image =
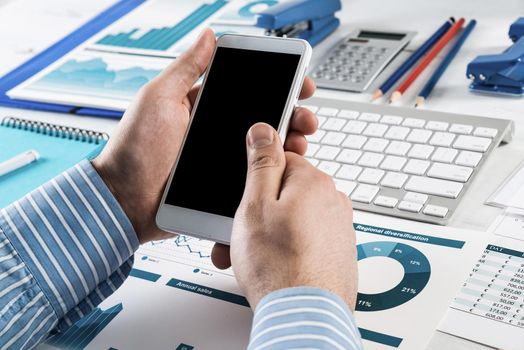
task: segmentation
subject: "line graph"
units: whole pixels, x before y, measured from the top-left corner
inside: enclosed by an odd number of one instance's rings
[[[165,240],[156,241],[142,246],[138,252],[141,260],[153,263],[162,263],[162,261],[179,263],[190,267],[194,273],[198,273],[205,271],[213,274],[218,273],[233,276],[232,270],[218,270],[212,263],[211,258],[211,251],[214,244],[213,242],[183,235],[178,235],[176,238]]]
[[[190,242],[195,240],[196,239],[186,236],[181,235],[174,239],[174,243],[179,247],[186,247],[189,252],[189,253],[198,255],[201,258],[210,258],[210,254],[207,252],[202,252],[204,251],[198,249],[194,250],[191,245]],[[203,241],[199,239],[198,239],[198,241]]]

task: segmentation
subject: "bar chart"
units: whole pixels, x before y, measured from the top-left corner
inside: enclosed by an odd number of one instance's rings
[[[47,340],[45,344],[64,349],[69,349],[74,350],[79,349],[83,349],[109,324],[123,309],[122,302],[105,310],[98,308],[95,309],[64,332],[56,334]]]
[[[168,49],[184,37],[217,11],[227,4],[227,0],[217,0],[211,3],[205,3],[201,5],[189,15],[173,26],[167,26],[159,28],[152,28],[146,29],[134,28],[129,31],[116,34],[108,34],[96,42],[96,44],[128,48],[152,50],[164,51]]]

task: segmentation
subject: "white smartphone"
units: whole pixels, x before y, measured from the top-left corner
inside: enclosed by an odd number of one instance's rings
[[[247,169],[247,159],[245,141],[247,132],[251,126],[258,122],[265,122],[277,129],[283,143],[286,137],[289,122],[297,102],[312,52],[310,45],[305,40],[225,34],[218,39],[212,62],[208,68],[194,107],[184,142],[167,184],[156,218],[157,225],[161,230],[189,235],[229,245],[234,216],[243,194]]]

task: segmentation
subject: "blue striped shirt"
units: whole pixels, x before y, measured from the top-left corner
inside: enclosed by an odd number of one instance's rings
[[[0,349],[31,349],[44,340],[50,333],[63,331],[87,314],[118,288],[127,278],[133,263],[133,255],[139,244],[132,225],[114,197],[88,161],[84,161],[6,208],[0,210]],[[340,298],[324,290],[312,288],[290,288],[271,293],[260,302],[255,313],[249,349],[319,348],[324,349],[361,349],[360,337],[350,310]]]

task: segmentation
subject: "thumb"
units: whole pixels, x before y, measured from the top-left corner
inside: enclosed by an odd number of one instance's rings
[[[250,197],[256,200],[261,198],[278,199],[286,163],[284,150],[278,134],[270,125],[263,123],[256,123],[249,131],[247,137],[248,170],[244,197]]]
[[[190,48],[167,67],[163,71],[158,78],[163,82],[163,88],[173,91],[175,99],[184,99],[193,86],[207,68],[211,60],[215,48],[216,40],[215,33],[207,27],[199,36]]]

